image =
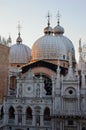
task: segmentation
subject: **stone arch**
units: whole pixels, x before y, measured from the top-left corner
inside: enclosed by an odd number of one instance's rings
[[[46,121],[51,119],[50,116],[50,108],[48,107],[47,106],[44,110],[44,120]]]
[[[9,119],[14,119],[15,117],[15,110],[13,106],[10,107],[8,113],[9,111]]]
[[[37,67],[33,68],[34,75],[35,74],[39,73],[39,74],[43,72],[43,73],[49,77],[53,76],[51,75],[56,76],[56,73],[53,71],[45,67]]]
[[[31,107],[27,107],[26,112],[26,120],[32,119],[32,111]]]

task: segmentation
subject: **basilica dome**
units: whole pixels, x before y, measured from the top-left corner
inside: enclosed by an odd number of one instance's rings
[[[68,38],[63,35],[64,31],[64,28],[59,25],[58,25],[55,27],[54,28],[52,32],[52,28],[48,25],[49,26],[44,29],[44,34],[46,34],[37,40],[36,41],[33,45],[32,48],[32,60],[49,60],[47,59],[52,60],[54,60],[59,58],[59,60],[67,60],[68,62],[68,58],[69,50],[72,54],[72,60],[75,61],[75,52],[74,47],[72,43]]]
[[[45,59],[49,60],[47,59],[58,59],[59,58],[60,59],[67,58],[66,48],[65,48],[64,44],[61,44],[60,42],[60,38],[58,41],[57,38],[52,35],[47,35],[49,34],[45,35],[38,39],[34,44],[32,48],[32,60],[37,60],[41,59],[40,60]]]
[[[20,36],[20,32],[19,35],[16,41],[16,44],[12,45],[10,49],[9,56],[9,63],[12,63],[10,64],[14,63],[18,64],[23,63],[21,64],[28,63],[30,61],[31,55],[31,51],[29,47],[23,44],[22,45],[22,40]]]

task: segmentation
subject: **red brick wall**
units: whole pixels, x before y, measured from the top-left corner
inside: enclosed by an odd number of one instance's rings
[[[2,102],[3,96],[5,96],[7,93],[8,79],[8,60],[9,48],[5,46],[0,44],[0,102]]]

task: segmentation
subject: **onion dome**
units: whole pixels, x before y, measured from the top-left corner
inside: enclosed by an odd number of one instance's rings
[[[55,35],[62,34],[64,33],[64,28],[59,25],[58,24],[55,28],[54,26],[54,31],[53,31]]]
[[[48,26],[45,28],[44,27],[44,32],[45,34],[49,34],[49,35],[53,33],[53,31],[52,27]]]
[[[23,44],[22,45],[22,40],[20,36],[20,33],[18,33],[18,37],[16,41],[16,44],[15,44],[10,47],[9,58],[9,62],[10,64],[15,63],[13,64],[17,63],[15,64],[22,64],[20,63],[24,64],[29,62],[31,57],[31,51],[29,47]]]
[[[55,26],[53,30],[55,31],[53,31],[55,35],[62,34],[64,33],[64,28],[60,26],[59,17],[60,17],[58,13],[58,22],[56,23],[58,23],[56,27]]]

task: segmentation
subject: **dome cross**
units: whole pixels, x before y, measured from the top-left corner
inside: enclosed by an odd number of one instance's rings
[[[17,25],[18,30],[18,33],[20,33],[22,26],[21,28],[20,22],[18,22],[18,27]]]
[[[48,28],[50,25],[50,16],[51,18],[49,11],[48,12],[47,16],[48,22]]]
[[[57,17],[57,22],[59,27],[60,22],[60,18],[61,16],[58,10]]]

